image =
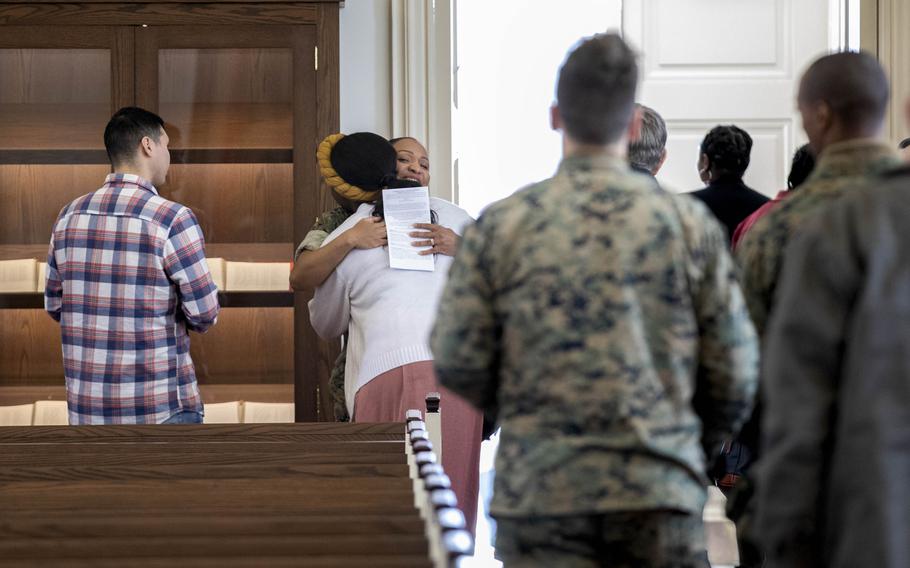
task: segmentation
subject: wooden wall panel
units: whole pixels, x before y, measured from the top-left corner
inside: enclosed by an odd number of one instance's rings
[[[98,165],[0,165],[0,244],[48,244],[52,227],[61,209],[72,200],[99,188],[110,170],[109,166]]]
[[[290,164],[233,164],[199,165],[171,165],[167,183],[161,189],[161,194],[165,197],[190,207],[199,219],[207,242],[214,243],[271,242],[291,242],[293,238],[293,220],[292,216],[293,196],[292,174],[294,167]]]

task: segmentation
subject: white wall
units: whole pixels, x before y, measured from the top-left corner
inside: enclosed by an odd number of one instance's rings
[[[391,136],[391,39],[390,28],[391,0],[346,0],[340,11],[340,119],[341,131],[347,133],[370,131],[387,137]]]

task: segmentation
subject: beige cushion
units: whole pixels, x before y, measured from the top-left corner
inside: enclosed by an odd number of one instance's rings
[[[207,263],[214,282],[218,289],[222,291],[226,289],[225,285],[225,259],[216,257],[214,258],[207,258]]]
[[[225,266],[225,289],[232,291],[260,291],[264,290],[287,291],[289,287],[290,263],[286,262],[277,263],[257,262],[240,262],[226,261]]]
[[[28,426],[32,424],[34,409],[34,404],[23,404],[25,405],[5,406],[0,406],[0,426]]]
[[[15,260],[6,260],[0,261],[0,291],[11,292],[33,292],[36,290],[37,276],[37,261],[34,259],[19,259]]]
[[[36,401],[34,405],[34,417],[33,424],[38,426],[53,425],[69,425],[67,401]]]
[[[241,407],[242,403],[238,400],[233,402],[213,403],[204,404],[204,423],[209,424],[236,424],[241,422]]]
[[[289,403],[244,402],[243,407],[243,423],[290,423],[294,422],[294,403]]]

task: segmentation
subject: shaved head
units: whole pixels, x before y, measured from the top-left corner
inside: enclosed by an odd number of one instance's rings
[[[812,105],[823,103],[827,105],[834,120],[838,120],[847,128],[859,131],[877,130],[881,128],[889,98],[889,83],[884,70],[874,57],[866,53],[843,52],[825,56],[815,61],[804,74],[800,87],[799,104]]]

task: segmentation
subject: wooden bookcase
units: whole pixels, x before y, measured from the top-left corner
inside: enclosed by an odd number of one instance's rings
[[[28,3],[0,1],[0,260],[24,258],[46,259],[50,230],[60,209],[72,199],[99,188],[109,170],[102,132],[111,114],[120,107],[134,105],[153,110],[165,119],[170,141],[172,167],[160,194],[194,209],[206,236],[207,256],[239,261],[291,262],[294,249],[317,215],[333,204],[318,175],[314,151],[320,139],[339,128],[338,1],[330,0],[295,2],[145,2],[96,0],[77,4],[33,0]],[[220,292],[222,310],[218,324],[205,335],[192,335],[192,356],[206,403],[237,399],[296,402],[297,421],[331,420],[331,405],[325,385],[338,348],[320,341],[309,326],[306,298],[289,292]],[[59,326],[44,313],[41,292],[0,293],[0,406],[65,397]]]

